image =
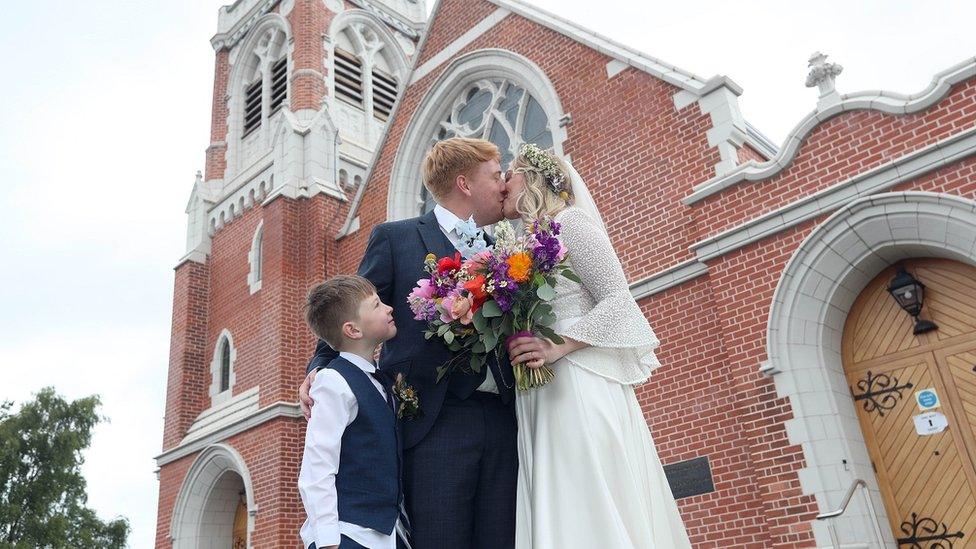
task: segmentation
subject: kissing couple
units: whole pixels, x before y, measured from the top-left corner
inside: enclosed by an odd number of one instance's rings
[[[417,393],[423,414],[400,422],[402,492],[411,549],[563,549],[586,548],[685,549],[691,546],[634,390],[659,364],[654,352],[659,342],[635,301],[596,205],[578,173],[564,160],[531,144],[523,145],[507,170],[501,169],[499,149],[483,139],[453,138],[436,143],[423,161],[423,183],[438,204],[421,217],[378,224],[373,230],[357,273],[372,283],[380,300],[391,308],[397,334],[383,344],[376,366],[383,373],[402,376]],[[558,321],[551,327],[565,342],[559,345],[540,337],[521,337],[508,342],[507,360],[491,361],[478,373],[456,369],[438,382],[436,370],[454,356],[441,338],[424,339],[427,324],[415,319],[406,299],[419,280],[429,276],[423,269],[426,255],[453,256],[471,234],[464,226],[486,227],[503,219],[522,220],[527,226],[546,216],[558,222],[571,267],[581,282],[560,278],[551,305]],[[339,354],[320,339],[298,394],[307,419],[316,404],[309,394],[317,373]],[[512,363],[534,368],[548,365],[556,374],[550,384],[516,393]],[[339,528],[351,544],[340,547],[370,547],[367,529],[338,517]],[[479,229],[474,236],[492,245],[491,237]]]

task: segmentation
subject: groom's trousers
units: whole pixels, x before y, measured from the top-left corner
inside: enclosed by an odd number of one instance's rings
[[[496,394],[476,392],[464,401],[448,394],[429,433],[417,445],[404,452],[404,485],[411,525],[410,541],[413,549],[510,549],[514,547],[515,527],[515,508],[518,464],[517,449],[517,427],[513,406],[504,404]]]

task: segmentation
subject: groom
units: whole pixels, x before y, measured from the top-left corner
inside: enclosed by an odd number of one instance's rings
[[[453,357],[440,338],[424,339],[425,323],[414,319],[406,298],[419,280],[428,276],[423,269],[425,255],[453,256],[463,236],[460,224],[472,218],[478,228],[501,220],[505,189],[499,151],[493,143],[480,139],[452,138],[436,143],[423,162],[423,181],[437,203],[433,211],[416,218],[379,224],[373,230],[357,273],[373,282],[382,301],[392,307],[398,335],[383,344],[378,369],[394,375],[401,373],[418,392],[422,416],[402,422],[404,457],[403,481],[413,549],[514,548],[517,469],[516,424],[513,401],[513,379],[511,366],[492,363],[477,374],[456,369],[437,384],[436,369]],[[299,393],[304,413],[309,417],[308,389],[317,369],[325,366],[338,353],[320,340]]]

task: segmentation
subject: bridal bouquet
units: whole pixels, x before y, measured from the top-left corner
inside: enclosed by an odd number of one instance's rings
[[[507,349],[506,341],[524,335],[538,335],[558,344],[564,341],[550,328],[556,319],[549,302],[555,298],[556,277],[560,275],[577,282],[581,281],[568,265],[566,249],[559,239],[560,225],[549,218],[535,221],[529,230],[519,235],[506,220],[496,224],[495,245],[463,261],[459,252],[452,257],[437,258],[433,253],[425,258],[425,270],[429,276],[419,281],[407,299],[416,319],[428,322],[425,338],[439,337],[456,354],[454,359],[438,368],[438,381],[466,359],[471,370],[479,373],[492,351],[498,356]],[[533,370],[520,363],[514,366],[516,388],[525,390],[547,384],[555,375],[547,365]]]

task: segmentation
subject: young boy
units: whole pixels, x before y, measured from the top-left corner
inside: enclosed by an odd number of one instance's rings
[[[395,549],[398,514],[402,498],[400,479],[400,455],[391,387],[375,367],[372,359],[375,347],[397,334],[391,308],[380,301],[374,286],[367,279],[357,276],[337,276],[311,290],[306,303],[306,320],[313,333],[341,353],[316,376],[310,392],[316,403],[307,427],[304,453],[298,483],[307,518],[300,532],[305,547],[316,549]]]

